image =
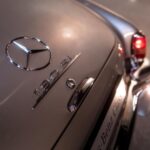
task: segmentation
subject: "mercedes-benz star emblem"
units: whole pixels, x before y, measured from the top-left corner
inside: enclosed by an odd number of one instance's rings
[[[24,37],[20,37],[11,41],[11,42],[7,44],[6,49],[6,54],[9,59],[9,61],[17,67],[21,69],[23,69],[27,71],[39,70],[44,68],[48,66],[50,64],[51,54],[49,46],[44,43],[44,42],[37,38]]]

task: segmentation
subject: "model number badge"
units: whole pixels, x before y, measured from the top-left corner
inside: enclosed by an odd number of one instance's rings
[[[46,95],[48,92],[61,77],[68,69],[75,61],[80,55],[80,53],[77,55],[73,58],[72,58],[68,56],[61,62],[59,67],[57,67],[59,68],[52,71],[47,79],[43,80],[39,87],[34,90],[34,94],[36,97],[36,101],[33,107],[34,110],[37,106]]]

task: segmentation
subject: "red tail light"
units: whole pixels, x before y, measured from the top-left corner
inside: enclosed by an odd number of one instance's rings
[[[140,33],[138,33],[134,35],[132,41],[132,54],[136,56],[135,57],[138,59],[142,59],[145,58],[146,54],[146,37]]]

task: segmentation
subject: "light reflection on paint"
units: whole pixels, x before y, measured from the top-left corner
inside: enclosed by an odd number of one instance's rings
[[[142,117],[146,116],[145,115],[145,112],[142,110],[138,110],[138,115]]]
[[[139,94],[137,96],[137,101],[140,100],[142,102],[139,102],[138,107],[138,111],[137,112],[138,116],[143,117],[144,117],[150,114],[150,102],[149,98],[150,94],[150,86],[145,86],[147,87],[143,90],[145,91],[141,90],[142,91],[138,92]],[[139,100],[139,95],[142,93],[143,94],[142,98],[141,96]]]
[[[147,86],[146,88],[146,92],[150,97],[150,86]]]
[[[64,28],[62,34],[63,37],[66,38],[72,38],[74,35],[74,33],[73,29],[69,28]]]
[[[138,2],[137,1],[137,0],[128,0],[132,3]]]
[[[133,35],[133,32],[128,32],[130,33],[126,33],[124,36],[125,38],[129,36]]]
[[[124,82],[122,80],[119,86],[119,87],[116,92],[118,96],[123,97],[127,96],[126,95],[126,86]]]
[[[138,100],[138,96],[136,95],[134,96],[133,97],[133,107],[132,108],[134,112],[137,105]]]
[[[138,101],[139,95],[141,94],[142,90],[140,90],[137,94],[133,96],[133,111],[135,111]]]

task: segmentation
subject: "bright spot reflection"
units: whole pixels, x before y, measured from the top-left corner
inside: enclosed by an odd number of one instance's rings
[[[142,117],[145,117],[145,112],[142,110],[138,110],[138,115]]]
[[[30,52],[29,51],[26,47],[19,43],[15,41],[13,41],[13,43],[26,53]]]
[[[143,46],[143,42],[139,39],[140,40],[137,40],[135,44],[137,48],[138,49],[139,49]]]
[[[64,28],[62,34],[64,38],[72,38],[74,35],[74,31],[70,28]]]
[[[130,2],[134,3],[138,0],[129,0]]]
[[[138,93],[133,96],[133,111],[135,111],[138,101],[139,96],[142,92],[142,91],[141,89]]]
[[[150,86],[147,86],[146,88],[146,92],[149,96],[150,94]]]
[[[132,32],[128,32],[130,33],[126,33],[124,36],[125,38],[132,35],[134,33]]]
[[[150,86],[145,86],[147,87],[143,90],[145,91],[141,90],[137,96],[137,100],[139,101],[138,108],[137,112],[138,116],[145,117],[148,115],[150,115],[150,98],[149,100],[150,92]],[[139,98],[140,92],[141,94],[141,95]]]
[[[148,58],[146,58],[145,57],[144,62],[142,66],[149,66],[150,64],[150,62]]]
[[[137,104],[138,100],[138,96],[139,94],[135,95],[133,97],[133,107],[132,105],[133,109],[132,107],[133,111],[135,111]]]
[[[119,86],[119,87],[116,92],[117,92],[118,96],[125,97],[126,95],[126,87],[124,81],[121,81],[120,85]]]

